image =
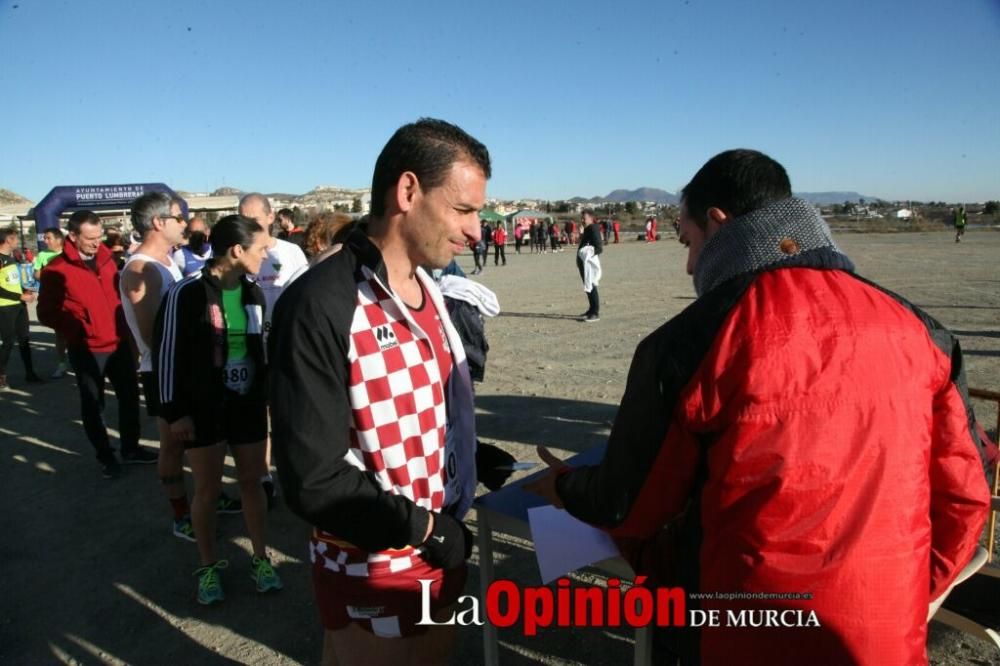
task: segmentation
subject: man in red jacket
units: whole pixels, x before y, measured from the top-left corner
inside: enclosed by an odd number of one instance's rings
[[[688,592],[687,608],[716,614],[718,626],[670,628],[658,633],[659,664],[680,656],[683,664],[925,664],[928,604],[941,595],[973,556],[988,512],[989,498],[964,378],[961,351],[953,335],[916,306],[856,275],[851,260],[840,251],[814,206],[793,196],[785,168],[767,156],[752,150],[731,150],[710,159],[683,190],[679,241],[685,245],[698,299],[639,344],[602,463],[570,470],[540,449],[554,470],[531,488],[583,521],[603,527],[619,540],[637,572],[656,585],[681,586]]]
[[[501,222],[498,221],[492,234],[492,240],[495,248],[494,261],[495,266],[501,261],[504,266],[506,265],[505,248],[507,237],[507,233]]]
[[[69,362],[74,371],[80,395],[82,419],[87,437],[94,447],[104,478],[117,478],[121,472],[120,464],[114,454],[103,419],[105,377],[112,382],[118,401],[122,460],[127,464],[151,464],[157,461],[156,454],[139,446],[140,431],[138,386],[134,359],[128,343],[128,332],[122,311],[118,288],[118,272],[109,249],[102,242],[103,230],[100,218],[90,211],[78,211],[71,216],[68,225],[68,235],[62,254],[51,261],[42,274],[38,305],[38,316],[41,323],[54,329],[66,342]]]

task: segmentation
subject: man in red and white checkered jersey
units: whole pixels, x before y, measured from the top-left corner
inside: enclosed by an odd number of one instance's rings
[[[461,521],[472,502],[476,484],[474,415],[471,382],[460,338],[451,323],[440,293],[424,268],[443,268],[479,234],[478,212],[485,204],[485,185],[491,171],[487,148],[459,128],[441,120],[423,119],[398,129],[379,155],[373,176],[371,216],[348,233],[341,251],[311,269],[287,289],[275,307],[270,340],[273,449],[288,506],[315,527],[311,547],[315,596],[325,630],[323,664],[436,663],[448,660],[454,641],[453,627],[417,625],[421,618],[421,580],[430,580],[431,611],[435,619],[448,618],[464,586],[473,539]]]

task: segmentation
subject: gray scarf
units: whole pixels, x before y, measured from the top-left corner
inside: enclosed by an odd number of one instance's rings
[[[729,221],[705,243],[694,272],[694,283],[697,295],[701,296],[733,277],[770,268],[798,266],[854,271],[854,265],[835,244],[827,225],[813,205],[799,198],[792,197],[775,202]]]

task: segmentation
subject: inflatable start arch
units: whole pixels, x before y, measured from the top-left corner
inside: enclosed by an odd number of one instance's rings
[[[67,210],[90,210],[95,212],[128,209],[136,198],[150,192],[162,192],[174,197],[180,198],[172,189],[162,183],[139,183],[135,184],[74,186],[56,186],[34,208],[34,218],[36,222],[36,231],[40,247],[43,245],[42,236],[46,230],[58,227],[60,215]],[[188,211],[187,203],[181,198],[181,207],[186,216]]]

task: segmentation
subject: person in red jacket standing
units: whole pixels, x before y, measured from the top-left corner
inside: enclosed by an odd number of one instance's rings
[[[113,384],[119,405],[119,429],[121,441],[121,459],[127,464],[151,464],[157,461],[157,454],[139,446],[140,430],[137,375],[128,340],[128,331],[121,306],[118,288],[118,272],[109,249],[102,242],[103,230],[100,218],[91,211],[78,211],[71,216],[68,225],[69,233],[61,255],[51,261],[42,274],[37,313],[41,323],[54,329],[66,342],[68,359],[74,371],[80,395],[82,419],[87,437],[94,447],[104,478],[117,478],[122,470],[110,443],[103,418],[105,377]]]
[[[492,234],[492,238],[495,250],[494,253],[494,261],[495,267],[502,259],[502,265],[506,266],[505,249],[505,245],[507,238],[507,233],[499,220]]]
[[[638,344],[602,463],[568,469],[543,448],[538,453],[555,469],[530,488],[579,519],[604,528],[618,539],[636,572],[655,586],[679,586],[688,593],[688,606],[720,617],[719,625],[658,629],[654,663],[745,664],[925,664],[929,602],[939,598],[975,554],[990,502],[957,339],[939,323],[904,299],[858,276],[813,204],[795,197],[783,166],[753,150],[730,150],[711,158],[682,191],[679,240],[688,250],[687,272],[693,276],[697,300]]]

